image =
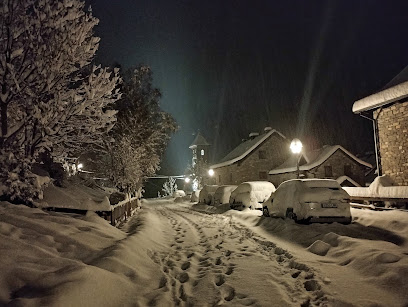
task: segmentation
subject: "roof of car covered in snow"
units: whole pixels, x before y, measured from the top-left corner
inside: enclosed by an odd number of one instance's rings
[[[340,145],[335,145],[331,146],[327,145],[319,149],[302,153],[302,157],[305,159],[306,163],[299,166],[300,171],[307,171],[311,169],[320,165],[336,152],[338,150],[342,151],[351,158],[360,164],[372,168],[371,164],[368,163],[358,158]],[[292,172],[296,172],[296,162],[297,156],[293,155],[282,164],[269,172],[270,175],[277,174]]]
[[[218,163],[211,166],[212,170],[213,169],[225,166],[230,165],[244,158],[271,136],[275,133],[285,139],[287,138],[278,131],[274,129],[272,129],[263,134],[257,136],[252,139],[243,142],[236,147],[229,153]]]
[[[395,77],[380,91],[354,102],[352,109],[353,113],[359,113],[370,110],[375,109],[407,97],[408,97],[408,66]]]

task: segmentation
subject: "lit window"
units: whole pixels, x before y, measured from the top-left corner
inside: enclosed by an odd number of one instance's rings
[[[201,152],[201,156],[204,156],[204,149],[202,149]]]

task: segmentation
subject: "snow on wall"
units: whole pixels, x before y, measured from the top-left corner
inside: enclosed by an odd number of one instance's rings
[[[347,192],[350,196],[358,197],[379,198],[389,198],[404,199],[408,199],[408,186],[394,186],[392,180],[386,175],[377,177],[369,187],[343,187]]]

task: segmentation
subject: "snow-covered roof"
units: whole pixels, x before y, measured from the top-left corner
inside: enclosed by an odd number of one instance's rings
[[[324,162],[338,150],[342,151],[351,158],[360,164],[370,168],[372,167],[372,165],[358,158],[340,145],[336,145],[330,146],[327,145],[322,148],[308,152],[302,153],[303,158],[307,161],[305,164],[299,166],[300,171],[307,171],[320,165]],[[269,172],[270,175],[277,174],[292,172],[296,172],[296,156],[293,155],[282,164]]]
[[[204,137],[198,132],[193,142],[192,143],[189,147],[191,149],[196,148],[198,146],[206,146],[210,145]]]
[[[361,185],[354,180],[348,176],[343,175],[343,176],[338,177],[336,180],[340,185],[344,182],[348,181],[349,182],[355,186],[356,187],[361,187]]]
[[[221,167],[230,165],[244,158],[249,154],[272,135],[275,133],[282,137],[282,138],[286,139],[286,137],[277,130],[273,129],[266,132],[266,133],[262,134],[244,142],[239,145],[228,154],[218,163],[211,166],[212,169],[215,169]]]
[[[352,109],[353,113],[362,113],[360,112],[371,110],[399,100],[408,97],[408,81],[403,82],[391,87],[376,93],[354,102]]]

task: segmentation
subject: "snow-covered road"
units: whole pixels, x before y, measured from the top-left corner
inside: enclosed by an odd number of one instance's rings
[[[216,306],[222,304],[228,306],[289,306],[293,305],[300,306],[317,305],[327,300],[324,292],[320,290],[320,284],[314,277],[314,272],[309,267],[275,244],[255,234],[231,216],[201,213],[179,205],[155,206],[153,211],[160,216],[160,221],[165,227],[164,233],[168,234],[168,248],[162,251],[152,251],[152,258],[159,267],[162,275],[158,284],[160,289],[149,305],[161,306],[168,305],[205,306]]]
[[[258,211],[237,211],[183,202],[162,199],[143,202],[142,209],[120,230],[110,226],[107,222],[92,214],[84,216],[46,212],[36,209],[0,203],[0,305],[35,306],[273,306],[405,306],[408,301],[408,253],[407,244],[408,214],[399,212],[376,212],[354,209],[352,225],[328,224],[299,225],[291,221],[261,217]]]

